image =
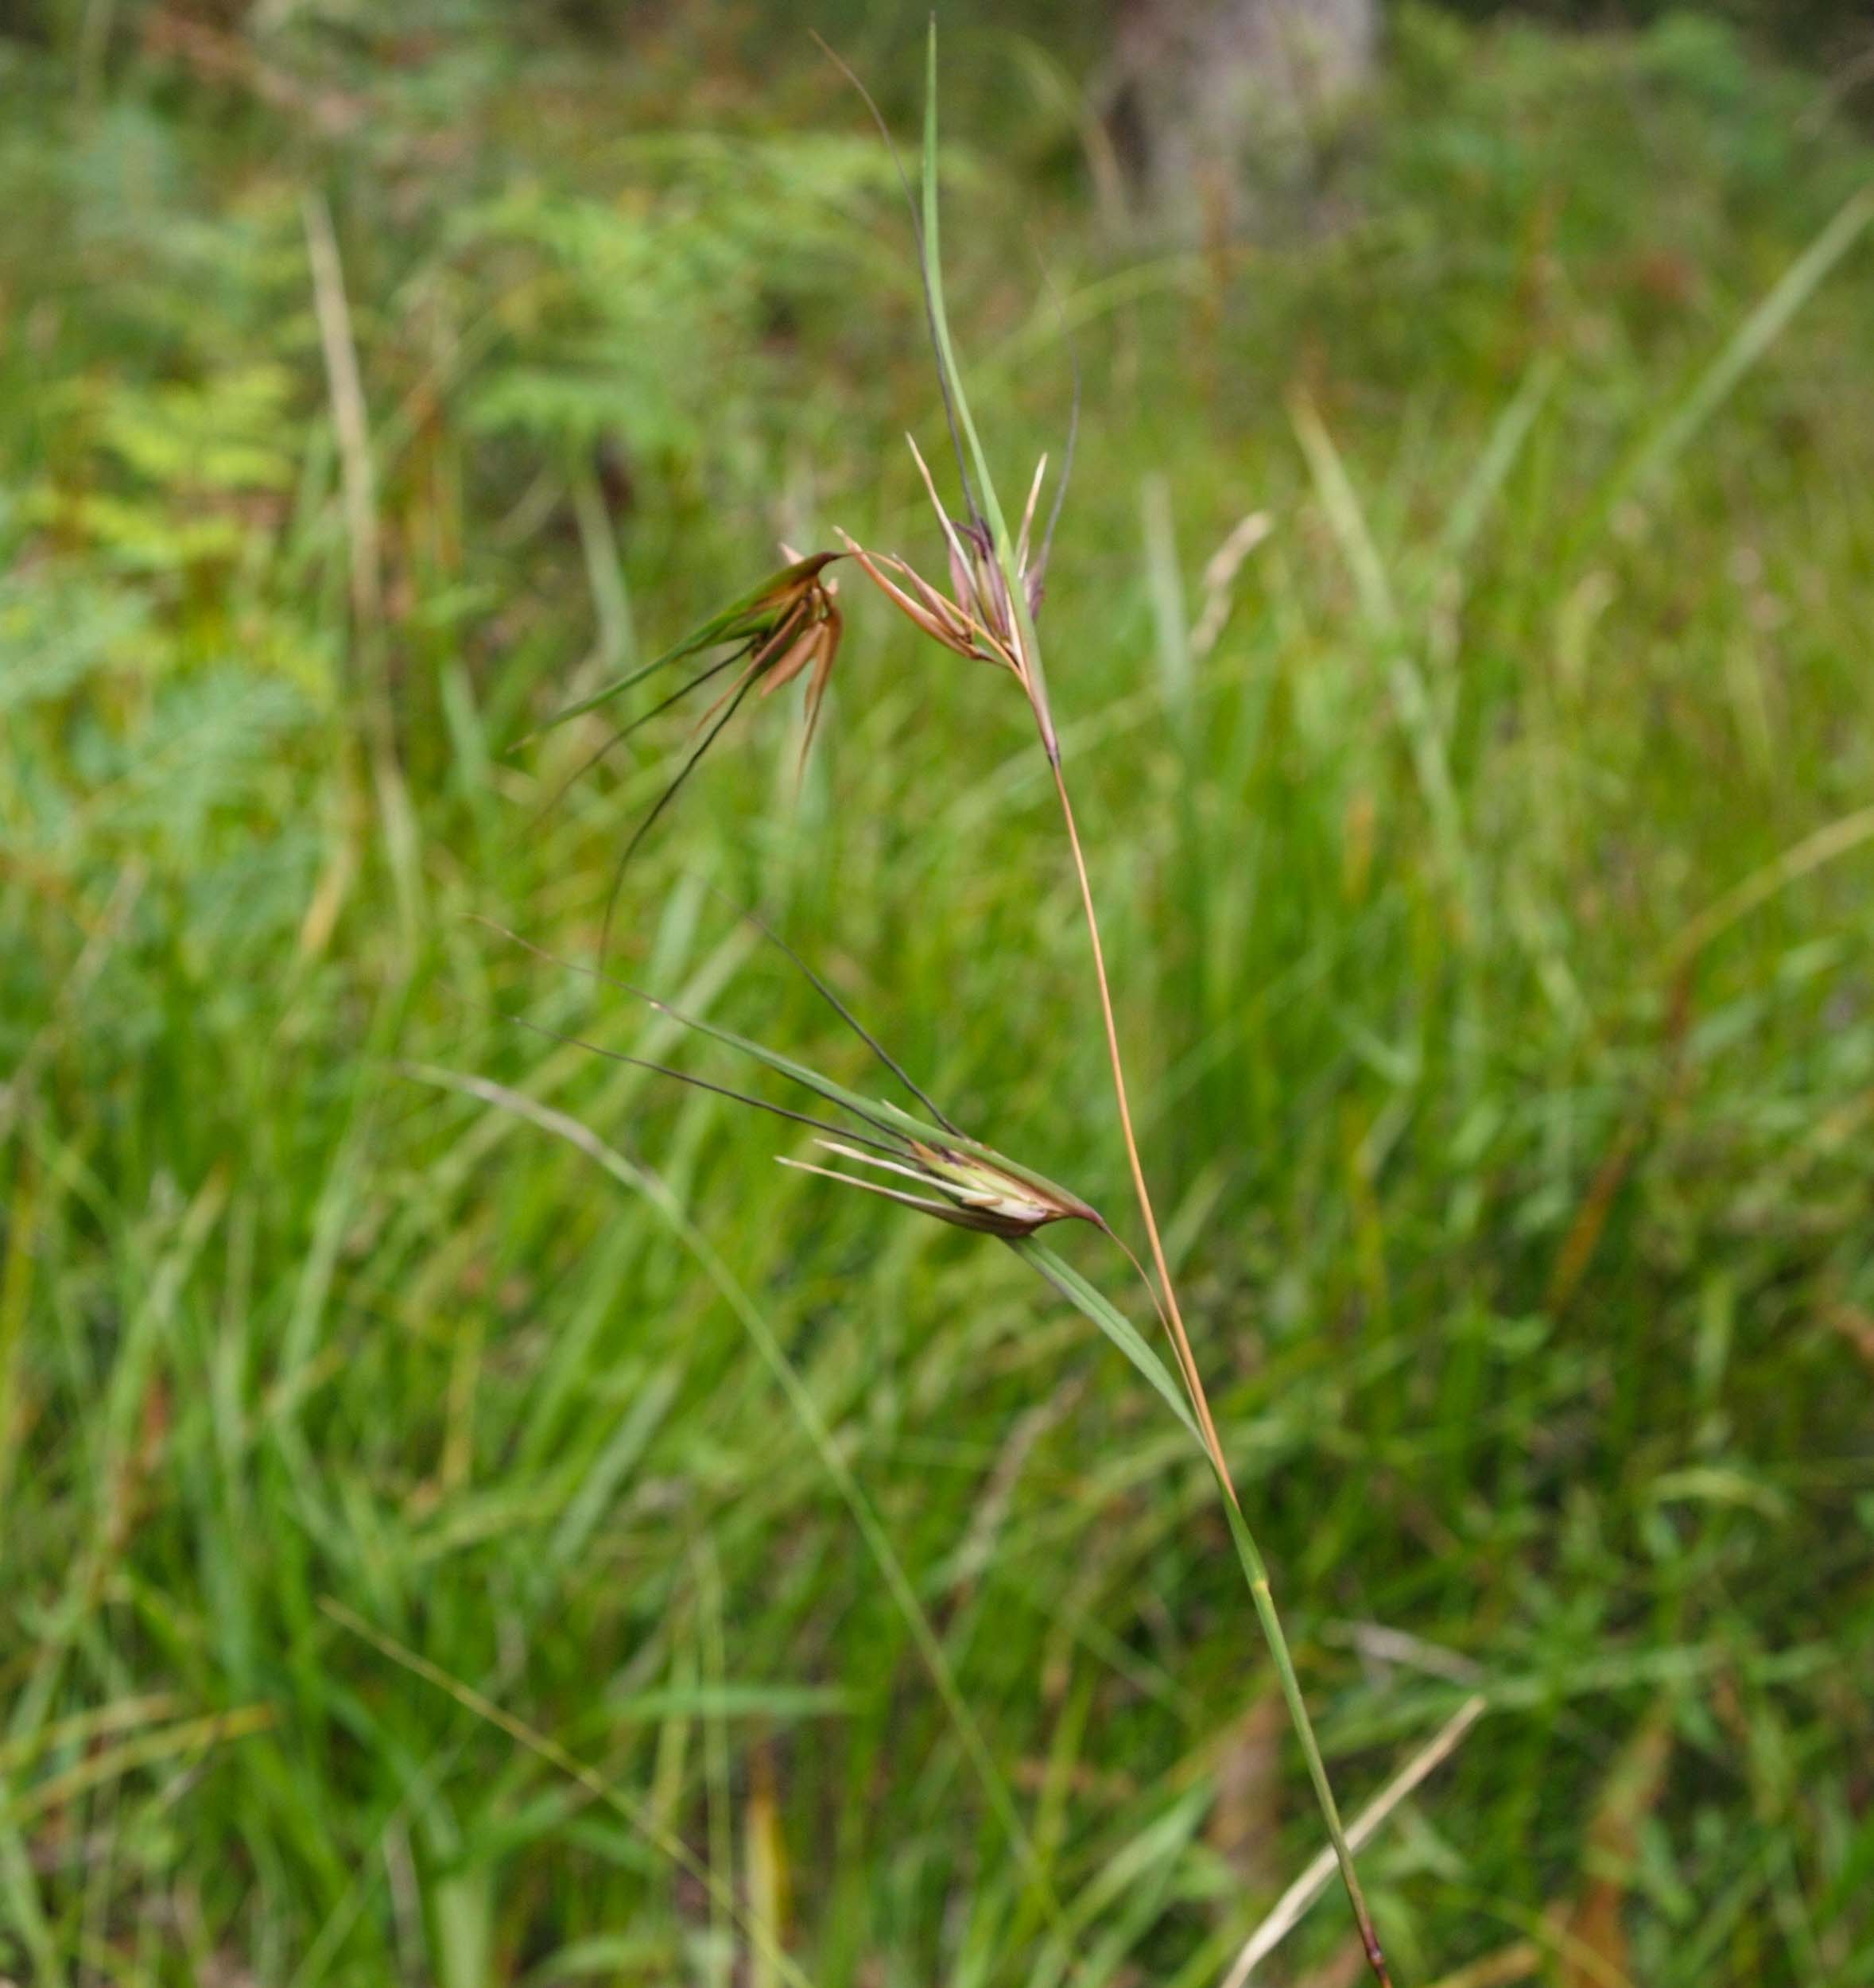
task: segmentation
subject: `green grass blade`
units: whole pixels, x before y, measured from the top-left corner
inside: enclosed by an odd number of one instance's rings
[[[1598,516],[1605,520],[1627,499],[1639,495],[1669,468],[1768,350],[1874,219],[1874,186],[1868,186],[1851,196],[1737,328],[1722,351],[1696,381],[1689,394],[1639,445],[1603,501]]]
[[[1231,1485],[1212,1466],[1237,1554],[1278,1674],[1285,1705],[1303,1752],[1315,1796],[1353,1912],[1372,1961],[1375,1955],[1371,1914],[1294,1667],[1292,1655],[1275,1606],[1267,1567]]]
[[[736,1896],[733,1889],[646,1805],[626,1793],[560,1744],[417,1651],[398,1642],[333,1596],[321,1597],[320,1606],[328,1617],[386,1657],[446,1694],[469,1711],[563,1773],[615,1812],[650,1845],[672,1861],[739,1924],[753,1943],[790,1988],[813,1988],[810,1979],[786,1952],[775,1929]]]
[[[1362,1933],[1372,1924],[1337,1807],[1273,1597],[1267,1568],[1231,1485],[1216,1467],[1181,1390],[1162,1362],[1128,1321],[1053,1250],[1030,1237],[1010,1244],[1100,1330],[1165,1400],[1210,1463],[1254,1607],[1278,1672],[1285,1703],[1303,1750],[1317,1800]]]
[[[1209,1462],[1259,1621],[1278,1672],[1286,1710],[1303,1749],[1313,1792],[1357,1920],[1365,1937],[1372,1922],[1272,1594],[1267,1568],[1232,1488],[1211,1458],[1190,1408],[1170,1373],[1129,1321],[1051,1249],[1030,1237],[1010,1244],[1100,1329],[1166,1401]]]
[[[956,364],[943,297],[939,208],[937,22],[933,14],[927,40],[926,96],[922,159],[922,250],[925,285],[939,365],[949,399],[963,429],[978,481],[983,511],[1007,592],[1029,675],[1030,700],[1050,758],[1057,751],[1038,642],[1004,517]]]
[[[926,97],[923,133],[921,252],[939,366],[967,443],[977,480],[984,516],[999,550],[1008,538],[1003,516],[956,364],[943,296],[940,229],[937,90],[937,29],[933,14],[927,39]]]
[[[1201,1450],[1204,1445],[1195,1419],[1181,1390],[1166,1367],[1128,1319],[1052,1248],[1032,1237],[1011,1241],[1010,1246],[1089,1319],[1108,1338],[1161,1396]]]
[[[1558,378],[1560,368],[1551,354],[1542,353],[1531,363],[1523,381],[1495,423],[1485,447],[1451,508],[1438,542],[1438,556],[1447,563],[1457,565],[1469,551],[1490,512],[1491,507],[1515,464]]]

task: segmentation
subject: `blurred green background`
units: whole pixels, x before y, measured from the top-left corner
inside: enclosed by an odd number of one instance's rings
[[[805,29],[819,25],[874,85],[902,133],[918,102],[922,10],[432,1],[421,7],[90,1],[0,9],[0,1975],[19,1982],[748,1984],[780,1978],[727,1901],[763,1912],[824,1987],[1212,1982],[1313,1850],[1319,1832],[1206,1480],[1158,1404],[995,1245],[783,1171],[792,1136],[723,1102],[516,1029],[513,1015],[724,1076],[623,996],[531,956],[475,919],[590,962],[614,864],[688,735],[673,716],[545,808],[597,732],[509,748],[556,709],[835,528],[936,565],[934,532],[901,438],[942,445],[908,230],[888,160]],[[1475,1691],[1489,1707],[1363,1860],[1401,1981],[1486,1986],[1874,1982],[1874,246],[1868,45],[1853,10],[1395,8],[1373,84],[1326,132],[1305,188],[1242,239],[1153,239],[1127,215],[1096,111],[1105,26],[1091,10],[1030,2],[945,10],[951,309],[993,451],[1011,484],[1059,445],[1078,363],[1082,433],[1045,613],[1052,680],[1103,907],[1143,1135],[1225,1439],[1275,1567],[1323,1741],[1351,1807]],[[616,958],[634,979],[850,1079],[855,1047],[734,907],[760,904],[967,1126],[1128,1213],[1070,872],[1020,701],[1005,681],[920,643],[856,576],[851,628],[813,760],[797,790],[793,693],[743,714],[626,880]],[[836,1477],[875,1506],[1057,1905],[1052,1922]],[[409,1073],[469,1074],[573,1114],[656,1173],[625,1188],[533,1126]],[[1349,1985],[1360,1977],[1339,1901],[1325,1898],[1257,1979]],[[496,1722],[524,1720],[591,1771],[583,1782]],[[1088,1237],[1074,1260],[1134,1309],[1137,1295]],[[790,1396],[750,1342],[771,1334],[800,1386]]]

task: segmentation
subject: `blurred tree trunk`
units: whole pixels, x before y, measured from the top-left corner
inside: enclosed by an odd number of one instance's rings
[[[1141,222],[1154,232],[1211,237],[1255,230],[1313,189],[1321,149],[1372,72],[1378,42],[1379,0],[1119,0],[1113,51],[1104,93],[1115,146],[1128,173]]]

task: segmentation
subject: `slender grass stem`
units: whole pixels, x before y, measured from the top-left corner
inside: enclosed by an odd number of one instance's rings
[[[995,587],[972,587],[959,580],[958,612],[993,627],[999,653],[1016,678],[1029,704],[1053,776],[1074,865],[1091,946],[1121,1131],[1157,1279],[1154,1297],[1174,1347],[1201,1444],[1223,1496],[1232,1537],[1281,1684],[1372,1970],[1380,1988],[1392,1985],[1276,1609],[1267,1567],[1241,1508],[1181,1310],[1139,1148],[1094,898],[1053,717],[1022,555],[1028,536],[1025,524],[1019,544],[1011,539],[955,356],[944,300],[940,237],[937,21],[933,13],[927,41],[921,207],[913,205],[930,331],[973,527],[986,527],[1003,601],[995,600]],[[933,488],[932,496],[956,565],[967,574],[969,564]],[[964,463],[964,442],[976,472],[974,491]]]
[[[1227,1466],[1180,1309],[1162,1240],[1132,1123],[1128,1092],[1096,912],[1083,847],[1058,751],[1050,751],[1049,758],[1073,861],[1092,950],[1119,1116],[1132,1178],[1159,1285],[1166,1324],[1210,1455],[1228,1483]]]
[[[1147,1233],[1166,1322],[1225,1508],[1232,1537],[1263,1634],[1275,1661],[1286,1706],[1300,1742],[1369,1965],[1381,1988],[1391,1988],[1391,1976],[1359,1877],[1275,1601],[1266,1562],[1247,1520],[1223,1450],[1181,1310],[1133,1127],[1125,1070],[1089,875],[1059,751],[1043,734],[1075,869],[1093,960],[1119,1117],[1137,1201]]]

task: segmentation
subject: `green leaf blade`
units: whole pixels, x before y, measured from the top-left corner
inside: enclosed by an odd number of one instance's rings
[[[1031,1237],[1012,1241],[1010,1246],[1098,1328],[1164,1400],[1201,1450],[1205,1446],[1191,1409],[1173,1376],[1131,1322],[1052,1248]]]

